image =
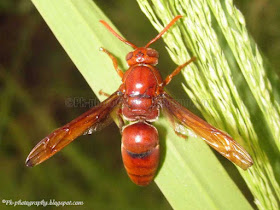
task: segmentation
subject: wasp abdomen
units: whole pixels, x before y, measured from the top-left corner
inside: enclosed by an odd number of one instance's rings
[[[143,122],[138,122],[127,126],[124,128],[122,138],[122,156],[125,167],[129,177],[135,184],[143,186],[148,185],[152,181],[157,169],[159,161],[159,144],[158,133],[155,127],[147,123]]]

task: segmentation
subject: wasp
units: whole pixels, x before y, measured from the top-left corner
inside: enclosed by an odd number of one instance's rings
[[[100,49],[107,54],[111,59],[114,67],[122,82],[119,88],[111,95],[106,100],[101,103],[67,124],[57,129],[39,142],[29,154],[26,161],[26,165],[30,167],[41,163],[55,154],[81,135],[93,132],[102,128],[110,122],[110,114],[114,113],[118,116],[122,137],[121,152],[124,165],[128,175],[135,184],[143,186],[148,185],[153,179],[156,173],[159,162],[160,154],[159,134],[156,127],[151,124],[158,119],[161,111],[174,122],[176,121],[192,130],[201,137],[205,142],[222,155],[240,167],[245,170],[253,164],[251,157],[242,147],[227,134],[215,128],[192,113],[171,97],[168,93],[164,91],[164,87],[170,83],[174,76],[178,74],[183,68],[195,60],[195,56],[185,63],[179,66],[169,75],[164,80],[161,76],[159,70],[155,67],[158,63],[159,53],[154,49],[148,47],[160,38],[176,21],[182,17],[179,15],[174,18],[160,33],[143,47],[138,47],[125,39],[118,34],[103,20],[100,21],[109,31],[121,41],[135,49],[126,55],[126,61],[129,66],[128,70],[124,72],[118,66],[117,60],[110,52],[103,48]],[[124,119],[129,123],[125,126]]]

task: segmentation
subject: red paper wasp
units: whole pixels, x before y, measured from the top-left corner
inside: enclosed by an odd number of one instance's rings
[[[92,108],[88,111],[64,126],[55,130],[49,135],[40,141],[30,153],[26,161],[27,166],[34,166],[44,161],[52,156],[74,140],[79,136],[85,133],[90,133],[107,124],[112,112],[116,112],[121,125],[122,137],[122,143],[121,147],[123,162],[127,172],[132,181],[138,185],[147,185],[152,181],[157,169],[159,161],[159,142],[158,131],[151,123],[157,119],[161,109],[165,112],[168,117],[179,122],[183,125],[191,129],[205,140],[208,144],[225,157],[240,167],[245,170],[254,163],[248,153],[236,142],[228,135],[212,126],[192,113],[173,99],[164,91],[164,87],[187,65],[195,59],[194,57],[185,63],[179,66],[163,81],[159,71],[155,67],[158,62],[159,55],[157,51],[148,47],[162,36],[181,16],[176,16],[156,37],[143,47],[138,47],[123,38],[114,31],[104,20],[99,21],[114,35],[120,40],[126,44],[134,48],[134,51],[128,53],[126,58],[129,68],[125,73],[119,69],[116,58],[106,50],[101,48],[112,60],[115,69],[123,81],[119,89],[99,105]],[[129,124],[124,126],[123,118],[130,122]]]

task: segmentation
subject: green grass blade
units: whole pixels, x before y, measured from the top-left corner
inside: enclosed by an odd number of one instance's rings
[[[272,88],[265,74],[260,55],[256,48],[255,55],[252,54],[253,51],[248,40],[248,35],[244,25],[243,18],[239,11],[234,8],[231,3],[227,0],[227,9],[232,12],[230,17],[224,14],[221,4],[217,1],[205,1],[201,0],[195,1],[170,1],[152,0],[152,6],[145,0],[138,0],[141,8],[153,24],[155,28],[159,31],[169,22],[172,17],[179,14],[184,15],[180,29],[175,29],[173,34],[167,34],[164,38],[171,56],[177,64],[183,64],[190,56],[187,48],[198,57],[197,66],[190,66],[183,72],[186,80],[185,89],[189,96],[200,110],[205,118],[212,124],[230,133],[236,140],[244,145],[252,156],[254,161],[254,166],[245,172],[239,169],[241,174],[248,185],[255,198],[255,202],[259,209],[279,209],[279,185],[276,180],[277,168],[272,166],[268,158],[269,154],[261,147],[253,123],[250,119],[250,114],[248,109],[240,96],[249,88],[247,87],[240,90],[243,92],[238,92],[237,82],[233,80],[233,75],[237,74],[230,67],[231,60],[225,57],[225,52],[220,45],[224,39],[231,43],[228,44],[236,57],[236,61],[240,67],[252,91],[261,110],[264,110],[264,104],[269,104],[264,113],[266,121],[261,122],[269,127],[271,123],[276,122],[271,129],[274,137],[278,136],[279,112],[277,103],[272,101],[269,97]],[[225,37],[221,38],[220,29],[215,26],[215,20],[221,26]],[[266,142],[270,152],[274,150],[273,146]],[[234,28],[232,22],[238,26],[240,26],[239,31]],[[211,16],[211,11],[217,18],[216,20]],[[252,65],[252,68],[246,68],[247,65]],[[252,100],[248,96],[247,100]],[[205,104],[205,100],[210,103]],[[164,23],[160,23],[159,19]],[[265,139],[269,139],[266,135]]]
[[[104,47],[114,54],[117,55],[125,55],[131,49],[119,41],[100,24],[99,20],[103,19],[112,25],[110,21],[91,0],[72,1],[66,0],[54,1],[56,0],[44,1],[37,1],[32,1],[66,52],[82,74],[92,89],[97,93],[101,89],[105,92],[111,93],[117,89],[121,81],[113,68],[111,61],[105,53],[99,51],[99,47]]]
[[[163,163],[155,180],[168,200],[175,209],[251,209],[250,205],[219,163],[215,156],[205,143],[194,136],[190,136],[187,141],[175,135],[169,123],[162,119],[157,122],[161,136]],[[56,37],[91,87],[96,93],[101,89],[106,92],[110,93],[117,89],[120,83],[120,79],[115,72],[108,56],[103,53],[99,52],[99,47],[103,47],[109,50],[123,60],[129,48],[114,37],[97,21],[103,19],[109,22],[103,14],[92,1],[88,0],[68,1],[70,0],[56,0],[40,1],[34,0],[33,2],[53,32]]]

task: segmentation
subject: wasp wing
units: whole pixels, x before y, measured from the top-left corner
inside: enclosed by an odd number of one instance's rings
[[[232,162],[240,167],[245,170],[253,164],[253,162],[250,156],[244,148],[243,148],[227,134],[215,128],[197,116],[192,113],[187,109],[181,105],[170,96],[166,93],[163,93],[161,101],[164,111],[168,113],[166,114],[170,117],[174,116],[179,122],[185,126],[190,128],[204,140],[208,144],[214,149]]]
[[[107,125],[109,121],[108,118],[110,118],[110,114],[119,103],[122,97],[116,92],[113,94],[103,102],[96,106],[91,109],[67,124],[57,129],[50,134],[39,142],[33,149],[28,156],[26,160],[26,165],[30,167],[37,165],[49,158],[62,149],[74,140],[79,136],[86,133],[91,133],[97,130],[105,124]]]

